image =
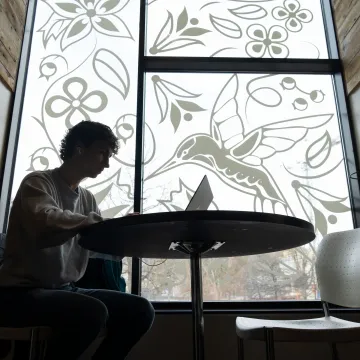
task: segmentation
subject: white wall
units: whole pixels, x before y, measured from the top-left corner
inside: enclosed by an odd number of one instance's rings
[[[1,176],[4,163],[4,157],[6,150],[6,139],[11,112],[12,104],[12,97],[13,93],[0,81],[0,176]]]

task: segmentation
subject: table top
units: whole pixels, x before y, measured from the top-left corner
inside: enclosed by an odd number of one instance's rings
[[[189,246],[209,248],[216,246],[203,254],[203,258],[231,257],[258,254],[283,250],[292,248],[307,244],[315,238],[313,225],[301,219],[281,215],[262,213],[235,211],[183,211],[179,212],[156,213],[125,217],[108,220],[90,226],[81,232],[80,246],[96,252],[120,256],[125,256],[145,258],[172,259],[188,258],[190,256],[174,249],[178,243],[185,243]]]

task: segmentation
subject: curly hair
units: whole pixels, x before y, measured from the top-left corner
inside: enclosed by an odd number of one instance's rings
[[[64,137],[61,142],[60,149],[60,158],[64,161],[69,159],[73,156],[75,148],[79,143],[87,147],[91,146],[95,141],[103,141],[107,143],[111,149],[113,154],[117,154],[119,149],[118,139],[110,128],[102,123],[90,121],[86,120],[79,123],[67,131]]]

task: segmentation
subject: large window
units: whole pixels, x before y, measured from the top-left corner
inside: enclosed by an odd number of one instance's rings
[[[99,178],[86,180],[83,185],[93,192],[104,216],[108,218],[123,216],[142,207],[144,213],[183,210],[203,176],[208,175],[214,194],[211,210],[241,210],[282,214],[306,219],[314,224],[318,237],[312,244],[296,249],[263,255],[203,261],[204,300],[226,301],[281,300],[313,300],[318,298],[314,265],[318,241],[327,233],[354,228],[353,189],[349,176],[355,166],[343,93],[328,1],[312,0],[215,1],[193,0],[149,0],[146,5],[140,0],[37,0],[30,53],[12,187],[12,198],[23,177],[30,171],[52,168],[60,165],[58,146],[66,130],[85,118],[102,122],[113,128],[120,140],[120,151]],[[188,261],[142,259],[131,262],[124,258],[124,274],[129,282],[133,271],[133,290],[152,300],[175,301],[190,299],[190,270]]]

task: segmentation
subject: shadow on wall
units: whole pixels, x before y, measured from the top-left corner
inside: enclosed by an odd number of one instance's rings
[[[2,183],[3,170],[4,164],[6,151],[7,141],[7,136],[9,128],[11,112],[12,112],[12,103],[13,93],[3,84],[0,78],[0,170],[1,168],[0,175],[0,186]]]
[[[351,109],[353,126],[355,134],[356,144],[358,159],[360,158],[360,86],[350,94],[349,97]]]

